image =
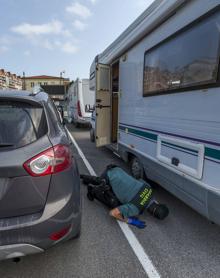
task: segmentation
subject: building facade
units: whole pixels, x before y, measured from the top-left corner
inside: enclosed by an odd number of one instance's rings
[[[67,87],[68,86],[70,82],[69,78],[63,78],[62,76],[58,77],[54,76],[41,75],[39,76],[33,76],[23,77],[23,89],[31,91],[36,85],[44,86],[53,85],[51,86],[61,85],[65,87]]]
[[[48,94],[57,106],[59,105],[64,106],[65,95],[67,88],[66,86],[62,85],[42,85],[43,90]]]
[[[21,90],[22,88],[22,78],[19,76],[10,72],[5,71],[4,69],[0,69],[0,89],[4,89]]]

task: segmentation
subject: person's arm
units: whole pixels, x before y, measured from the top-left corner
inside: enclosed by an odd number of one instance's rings
[[[142,229],[146,227],[146,225],[144,221],[140,221],[138,218],[130,217],[127,218],[123,217],[123,216],[119,209],[120,208],[121,210],[121,205],[119,208],[117,208],[113,209],[110,211],[110,215],[116,219],[126,223],[134,226],[140,229]]]
[[[117,208],[112,209],[109,213],[110,215],[111,216],[117,219],[118,220],[125,222],[127,222],[127,219],[124,218],[121,213],[119,209]]]
[[[137,216],[139,213],[139,211],[134,205],[130,204],[124,204],[110,211],[110,215],[119,220],[124,221],[122,222],[127,222],[128,218],[130,217]]]

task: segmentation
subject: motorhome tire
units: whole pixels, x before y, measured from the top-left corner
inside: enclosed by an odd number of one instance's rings
[[[137,157],[133,156],[130,162],[130,168],[132,176],[137,179],[143,179],[145,178],[144,171],[143,167],[140,161]]]

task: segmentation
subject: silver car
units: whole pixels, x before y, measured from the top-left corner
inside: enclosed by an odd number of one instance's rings
[[[0,91],[0,260],[4,259],[15,258],[30,254],[41,252],[59,242],[78,236],[80,232],[81,215],[80,194],[80,180],[76,162],[73,156],[71,148],[71,143],[54,104],[48,95],[44,92],[34,93],[23,91]]]

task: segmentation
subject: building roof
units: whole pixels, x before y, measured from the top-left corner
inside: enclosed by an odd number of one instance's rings
[[[67,80],[69,80],[69,78],[66,78],[54,76],[42,75],[38,75],[40,76],[28,76],[24,78],[27,79],[62,79],[60,78]]]

